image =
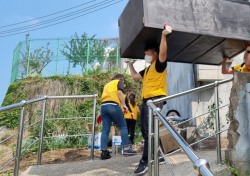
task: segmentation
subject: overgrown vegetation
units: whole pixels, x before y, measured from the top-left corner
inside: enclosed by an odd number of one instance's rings
[[[207,122],[208,128],[213,129],[211,130],[215,130],[215,124],[216,112],[215,108],[216,110],[215,103],[212,103],[212,104],[208,106],[208,111],[210,111],[210,112],[207,117]],[[219,102],[220,105],[222,103],[220,99]]]
[[[250,174],[245,175],[240,173],[239,170],[232,166],[232,164],[227,160],[225,160],[225,164],[227,164],[228,168],[227,168],[230,172],[231,176],[247,176]]]
[[[212,104],[208,106],[208,111],[210,111],[207,117],[207,126],[208,128],[213,130],[214,132],[215,128],[215,125],[216,111],[215,103],[212,103]],[[229,111],[226,115],[227,124],[228,124],[230,120],[229,117]],[[218,102],[219,106],[218,104],[219,107],[222,103],[222,100],[220,99],[219,100],[219,104]],[[225,125],[222,125],[223,128]]]
[[[65,120],[55,120],[61,118],[84,117],[92,117],[93,113],[93,99],[75,99],[73,100],[47,100],[46,117],[46,121],[44,129],[44,138],[43,149],[44,151],[62,148],[76,148],[86,146],[87,142],[87,136],[67,137],[65,135],[80,135],[89,133],[86,128],[87,123],[91,123],[92,119],[87,120],[83,118],[84,119],[71,120],[73,119]],[[110,81],[110,79],[115,73],[107,72],[109,73],[102,73],[93,75],[83,76],[78,75],[74,76],[70,75],[65,77],[55,76],[47,78],[42,78],[38,76],[28,78],[15,82],[10,85],[2,105],[4,106],[19,102],[22,100],[27,100],[40,97],[44,95],[50,96],[53,95],[91,95],[96,94],[98,95],[97,104],[97,110],[99,110],[102,90],[105,84]],[[23,143],[23,148],[25,148],[39,138],[41,114],[41,103],[34,103],[34,104],[26,106],[25,121],[27,126],[34,124],[28,131],[28,136]],[[6,126],[9,128],[16,129],[19,123],[20,111],[20,107],[14,110],[2,112],[0,115],[0,126]],[[129,75],[125,75],[126,80],[125,83],[125,92],[133,91],[137,96],[138,101],[140,97],[141,84],[132,80]],[[38,143],[34,143],[26,152],[30,153],[38,151]],[[61,136],[57,138],[46,138],[48,137],[57,136]],[[11,147],[15,150],[15,144]]]

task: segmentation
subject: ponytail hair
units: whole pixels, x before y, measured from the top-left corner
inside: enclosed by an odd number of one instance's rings
[[[136,104],[135,99],[135,94],[131,93],[129,96],[129,100],[133,107],[135,107]],[[132,102],[131,100],[132,98]]]

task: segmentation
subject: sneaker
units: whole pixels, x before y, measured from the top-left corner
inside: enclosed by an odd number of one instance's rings
[[[132,146],[126,146],[128,147],[123,147],[121,151],[122,155],[135,155],[137,152],[132,149]]]
[[[162,157],[160,157],[159,160],[159,164],[165,164],[165,159]]]
[[[147,172],[148,168],[147,162],[146,162],[142,160],[140,160],[140,162],[136,167],[135,171],[134,172],[135,175],[142,175]]]
[[[111,156],[109,150],[102,150],[101,156],[101,160],[103,160],[111,158]]]

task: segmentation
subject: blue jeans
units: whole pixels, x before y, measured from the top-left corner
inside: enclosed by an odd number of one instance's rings
[[[101,150],[106,150],[107,148],[109,132],[110,132],[111,122],[114,122],[119,128],[121,133],[122,145],[123,146],[127,145],[129,144],[128,131],[125,119],[122,111],[119,105],[113,105],[107,104],[101,106],[102,125],[103,125],[101,139]]]

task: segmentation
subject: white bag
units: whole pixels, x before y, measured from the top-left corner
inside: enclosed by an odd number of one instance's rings
[[[94,144],[94,149],[100,150],[101,148],[101,134],[103,133],[99,132],[95,135]],[[92,135],[89,135],[88,140],[88,149],[91,149],[92,142],[91,138],[92,140]]]

